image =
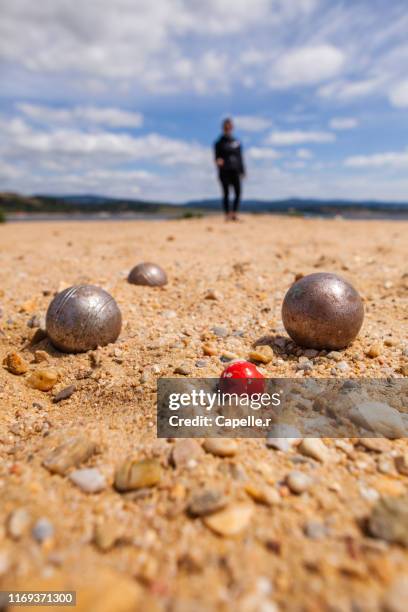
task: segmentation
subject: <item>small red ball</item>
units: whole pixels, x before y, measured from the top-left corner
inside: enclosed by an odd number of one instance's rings
[[[246,394],[251,397],[254,394],[263,393],[265,388],[265,378],[263,375],[254,364],[243,360],[239,360],[232,363],[223,371],[220,377],[219,386],[220,391],[224,393],[235,393],[238,395]]]

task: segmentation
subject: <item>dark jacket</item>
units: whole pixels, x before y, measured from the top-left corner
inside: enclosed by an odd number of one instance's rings
[[[242,153],[242,148],[239,140],[231,136],[222,135],[215,143],[214,148],[215,159],[220,158],[224,160],[224,165],[219,169],[220,175],[225,171],[231,172],[232,171],[238,174],[244,174],[245,170]]]

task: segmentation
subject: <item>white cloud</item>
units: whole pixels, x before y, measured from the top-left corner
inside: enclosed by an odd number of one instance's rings
[[[305,47],[292,50],[287,52],[280,57],[276,63],[270,75],[270,85],[280,87],[284,86],[303,85],[310,85],[322,82],[338,74],[343,66],[345,59],[344,53],[339,49],[330,45],[319,45],[312,47]]]
[[[254,160],[272,160],[281,157],[281,153],[271,148],[267,147],[250,147],[247,153],[248,157]]]
[[[274,131],[269,134],[265,141],[266,144],[277,146],[285,146],[296,145],[306,143],[326,143],[335,141],[335,134],[323,131],[309,131],[296,130],[292,131]]]
[[[234,117],[234,121],[237,127],[243,131],[250,132],[260,132],[265,130],[270,127],[272,122],[268,119],[259,116],[247,115],[239,115]]]
[[[25,103],[18,103],[17,107],[25,116],[45,124],[63,123],[64,124],[81,122],[89,124],[104,125],[110,127],[141,127],[143,123],[143,114],[136,112],[131,112],[116,108],[85,106],[78,106],[71,108],[57,108],[48,106]]]
[[[148,160],[152,162],[167,165],[183,164],[187,165],[208,164],[211,157],[210,149],[202,146],[197,143],[166,137],[159,134],[153,133],[138,137],[134,137],[128,134],[103,131],[88,132],[80,129],[65,129],[61,128],[49,130],[34,129],[23,120],[16,118],[10,121],[0,121],[0,126],[3,131],[5,139],[0,148],[4,155],[14,158],[19,155],[44,156],[54,158],[59,155],[72,157],[76,159],[87,159],[95,161],[102,158],[105,163],[119,161],[124,162],[128,160]]]
[[[392,89],[390,93],[389,98],[393,106],[403,108],[408,107],[408,79],[399,83]]]
[[[374,78],[370,79],[366,79],[353,81],[337,81],[323,86],[318,90],[318,94],[323,98],[347,101],[366,96],[379,89],[383,83],[383,80],[379,78]]]
[[[296,151],[296,155],[299,159],[308,160],[313,158],[314,157],[313,152],[308,149],[304,148],[301,148]]]
[[[357,127],[359,123],[357,119],[352,117],[336,117],[331,119],[329,123],[329,127],[335,130],[348,130],[353,129]]]
[[[408,167],[408,151],[401,152],[386,152],[378,154],[366,155],[351,156],[345,159],[344,163],[346,167],[363,168],[379,168],[383,167],[400,168]]]

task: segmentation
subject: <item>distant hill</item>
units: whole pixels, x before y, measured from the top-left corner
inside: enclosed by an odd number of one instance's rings
[[[10,219],[36,215],[37,217],[57,215],[87,216],[91,215],[108,216],[147,216],[154,215],[172,218],[187,217],[220,211],[220,199],[195,200],[178,205],[162,202],[106,197],[92,194],[59,196],[55,195],[41,194],[26,196],[14,193],[0,193],[0,208]],[[306,216],[342,216],[354,218],[395,218],[408,219],[408,202],[394,203],[370,200],[364,201],[352,201],[340,199],[326,200],[303,198],[290,198],[279,200],[243,200],[242,211],[257,214],[282,214]]]

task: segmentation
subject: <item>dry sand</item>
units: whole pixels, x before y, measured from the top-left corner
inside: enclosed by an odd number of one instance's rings
[[[225,224],[219,217],[181,221],[17,224],[0,227],[0,359],[15,350],[29,363],[29,372],[18,377],[0,366],[0,589],[80,589],[77,609],[88,612],[168,610],[175,612],[226,610],[271,612],[275,610],[405,610],[408,585],[401,577],[408,572],[408,546],[369,537],[363,524],[380,495],[400,498],[408,493],[408,476],[395,468],[394,458],[408,451],[407,440],[386,441],[377,451],[369,450],[354,440],[324,440],[334,455],[324,463],[305,457],[295,449],[285,453],[267,448],[263,439],[239,441],[236,455],[225,459],[178,442],[155,438],[155,387],[158,376],[172,376],[180,365],[193,376],[218,377],[224,366],[221,355],[247,357],[255,341],[266,334],[275,351],[274,360],[262,367],[269,376],[402,376],[408,366],[408,223],[400,222],[318,220],[247,216],[242,224]],[[274,339],[286,336],[279,317],[282,298],[296,275],[331,270],[349,278],[365,299],[366,319],[359,337],[336,361],[321,355],[311,357],[312,371],[298,370],[303,351],[295,347],[279,348]],[[100,285],[113,294],[122,309],[124,323],[118,343],[98,350],[98,355],[61,355],[28,323],[34,315],[43,315],[53,294],[66,286],[86,282]],[[97,444],[97,451],[79,467],[96,467],[106,478],[106,488],[100,493],[85,493],[65,476],[50,473],[42,464],[45,456],[70,434],[82,434]],[[202,519],[189,517],[185,509],[192,495],[206,487],[226,494],[231,508],[250,508],[251,520],[235,537],[216,535]],[[164,473],[157,487],[119,494],[112,485],[115,470],[129,454],[161,463]],[[143,260],[159,262],[168,271],[169,285],[159,289],[130,286],[125,280],[130,267]],[[30,372],[43,367],[59,371],[59,383],[48,393],[28,387]],[[284,480],[295,469],[313,478],[311,489],[299,496],[291,493]],[[276,491],[269,505],[257,503],[246,490],[249,486]],[[53,404],[53,393],[74,383],[76,391],[69,399]],[[169,459],[174,444],[179,444],[180,464],[175,468]],[[203,343],[214,344],[216,355],[204,357]],[[222,338],[210,330],[215,326],[227,329]],[[376,357],[365,355],[374,344]]]

